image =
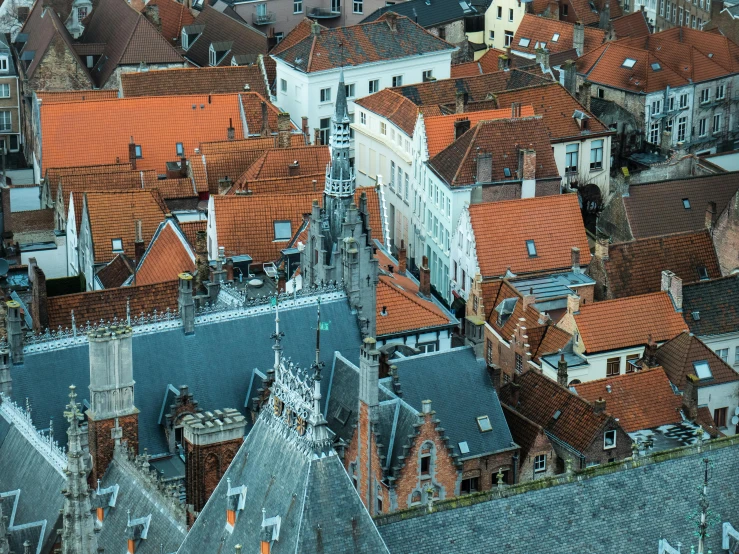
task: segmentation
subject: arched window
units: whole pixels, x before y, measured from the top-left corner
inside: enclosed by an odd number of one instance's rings
[[[579,379],[575,379],[571,381],[570,382],[568,386],[571,386],[581,384],[581,381]]]

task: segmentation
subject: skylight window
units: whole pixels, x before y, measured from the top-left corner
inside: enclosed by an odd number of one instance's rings
[[[521,46],[525,48],[529,46],[530,44],[530,39],[528,38],[521,38],[519,42],[519,46]]]
[[[699,379],[708,379],[713,377],[707,360],[701,360],[693,362],[693,366],[696,374]]]
[[[700,266],[697,268],[700,280],[708,280],[709,278],[707,270],[708,269],[704,266]]]
[[[183,143],[178,143],[180,142],[176,143],[176,152],[177,156],[184,156],[184,148]]]
[[[621,67],[632,68],[635,66],[637,60],[636,60],[632,58],[626,58]]]
[[[118,238],[114,238],[116,239],[112,239],[112,248],[113,252],[123,252],[123,246],[122,239]]]
[[[140,159],[141,157],[142,159],[142,149],[141,145],[135,145],[135,157]]]
[[[683,205],[685,209],[690,209],[691,207],[690,202],[688,198],[684,198],[683,200],[682,198]]]
[[[527,240],[526,243],[527,252],[530,258],[531,257],[536,257],[537,253],[535,244],[534,240]]]
[[[463,441],[458,444],[459,448],[461,454],[468,454],[470,451],[468,443],[465,441]]]
[[[511,172],[510,168],[506,167],[504,169],[504,175],[506,178],[510,178],[511,176]]]
[[[661,69],[661,65],[657,62],[655,62],[651,64],[651,67],[653,71],[660,71]]]
[[[492,426],[490,421],[489,416],[485,415],[486,416],[481,416],[477,417],[477,423],[479,428],[481,432],[487,432],[492,431]]]
[[[291,222],[289,221],[275,221],[274,224],[275,241],[284,241],[288,240],[292,237]]]
[[[552,38],[552,42],[558,42],[559,38],[560,38],[560,34],[555,32]]]

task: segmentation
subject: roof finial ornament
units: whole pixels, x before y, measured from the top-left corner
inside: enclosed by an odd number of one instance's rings
[[[274,341],[272,348],[274,352],[274,364],[272,369],[268,371],[268,376],[270,380],[274,378],[274,374],[277,370],[279,366],[282,352],[281,341],[282,337],[284,337],[284,333],[280,331],[279,326],[280,319],[279,318],[279,310],[277,297],[275,297],[275,331],[271,337]]]

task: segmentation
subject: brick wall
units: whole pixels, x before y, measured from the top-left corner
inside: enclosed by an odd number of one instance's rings
[[[522,371],[527,371],[531,357],[530,347],[527,344],[526,329],[522,322],[519,322],[512,338],[509,342],[501,341],[496,334],[490,328],[486,326],[485,333],[485,357],[488,365],[495,365],[502,369],[501,385],[511,380],[516,370],[516,355],[518,354],[521,359],[521,367]]]
[[[518,450],[513,450],[466,460],[463,463],[461,478],[462,480],[474,477],[479,477],[479,487],[476,491],[486,491],[497,487],[497,474],[500,469],[507,476],[504,480],[504,484],[513,484],[514,472],[512,471],[514,462],[513,458],[518,452]]]
[[[612,460],[616,461],[621,460],[632,455],[631,447],[632,443],[631,439],[612,418],[606,425],[600,434],[596,435],[592,443],[583,453],[586,457],[585,464],[592,463],[604,464]],[[615,429],[617,432],[616,447],[608,450],[604,449],[604,439],[603,432]],[[606,412],[608,408],[606,405]]]
[[[10,189],[4,188],[0,193],[2,196],[2,205],[4,217],[4,231],[17,233],[44,230],[54,230],[54,209],[49,209],[15,212],[11,212]]]
[[[718,217],[715,222],[712,234],[714,244],[721,269],[722,275],[727,275],[739,267],[739,194],[736,194],[729,202],[726,208]]]
[[[556,475],[558,472],[558,466],[564,465],[559,463],[557,455],[551,443],[542,430],[537,436],[526,456],[520,462],[518,473],[519,482],[531,481]],[[535,458],[540,455],[546,455],[546,471],[535,472]]]
[[[71,90],[83,90],[93,88],[84,68],[80,67],[66,44],[58,34],[52,41],[38,66],[28,84],[31,90],[37,91],[42,90],[50,91]]]
[[[481,193],[482,195],[481,202],[487,202],[509,200],[521,198],[521,183],[515,183],[513,184],[483,186]]]
[[[191,444],[188,440],[183,441],[186,459],[186,502],[194,508],[195,512],[200,512],[236,454],[244,438],[240,438],[208,445],[199,446]],[[192,515],[188,513],[188,519]]]
[[[96,421],[88,417],[88,437],[89,451],[92,457],[92,469],[89,479],[91,486],[96,486],[97,480],[102,478],[113,457],[115,442],[111,434],[112,430],[115,426],[115,419],[107,419]],[[122,442],[127,440],[128,448],[138,454],[138,413],[125,416],[118,417],[118,423],[122,430]]]
[[[555,195],[561,194],[561,183],[559,179],[555,180],[537,180],[536,184],[535,195],[537,197]]]

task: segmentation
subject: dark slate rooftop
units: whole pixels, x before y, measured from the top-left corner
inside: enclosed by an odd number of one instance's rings
[[[667,539],[674,548],[681,541],[685,552],[690,549],[684,545],[696,544],[694,516],[699,510],[699,490],[703,477],[703,458],[707,457],[713,464],[708,493],[709,508],[723,522],[728,521],[736,528],[739,524],[736,507],[739,500],[735,478],[739,470],[739,444],[724,448],[652,464],[542,489],[456,508],[447,509],[443,502],[435,505],[435,513],[414,517],[390,516],[378,521],[380,531],[392,552],[417,553],[480,552],[484,540],[484,551],[500,553],[545,552],[549,554],[643,554],[657,551],[659,539]],[[717,553],[721,551],[721,528],[718,524],[709,530],[707,547]]]
[[[683,315],[691,332],[698,336],[720,335],[739,331],[739,275],[732,275],[719,279],[683,285]]]
[[[203,410],[234,408],[246,413],[245,408],[251,402],[247,395],[255,367],[265,371],[275,363],[270,336],[274,330],[274,310],[261,308],[250,314],[229,318],[224,314],[214,314],[208,323],[198,316],[194,335],[185,336],[181,327],[148,333],[135,331],[133,339],[133,373],[135,381],[135,404],[139,411],[139,446],[152,454],[167,452],[167,446],[159,420],[163,402],[169,386],[187,385]],[[26,353],[24,365],[11,368],[14,399],[28,398],[33,409],[33,418],[39,427],[47,427],[50,417],[61,423],[69,384],[75,384],[82,400],[86,399],[89,382],[88,346],[86,342],[79,345]],[[335,351],[340,351],[348,360],[358,361],[361,339],[356,320],[343,294],[335,293],[332,299],[325,295],[321,299],[321,318],[329,327],[321,333],[321,357],[327,368],[331,366]],[[290,357],[304,367],[310,366],[315,354],[315,335],[308,330],[315,329],[316,319],[315,297],[298,299],[299,306],[280,305],[281,330],[285,332],[283,343],[285,357]],[[323,398],[330,380],[322,379]]]
[[[374,21],[384,13],[391,11],[409,18],[422,27],[427,28],[450,22],[461,20],[466,16],[474,15],[478,13],[476,8],[464,0],[435,0],[431,2],[424,0],[411,0],[380,8],[364,19],[362,23]]]
[[[515,447],[496,392],[488,376],[484,360],[475,358],[474,351],[471,347],[461,347],[446,352],[424,354],[393,361],[397,368],[404,402],[415,408],[417,413],[421,411],[423,400],[431,399],[431,406],[450,440],[450,444],[462,459],[500,451]],[[492,430],[483,432],[479,429],[477,417],[488,416]],[[469,453],[461,453],[459,447],[459,442],[467,442]],[[386,387],[391,388],[390,378],[382,381]]]
[[[292,432],[266,410],[262,413],[179,549],[180,553],[214,552],[217,544],[219,552],[234,552],[234,545],[258,545],[262,534],[263,518],[281,517],[279,536],[273,547],[273,552],[352,553],[374,554],[388,551],[337,455],[332,449],[328,454],[319,455],[300,447]],[[232,532],[226,529],[227,492],[242,486],[247,487],[243,509],[238,511]]]

